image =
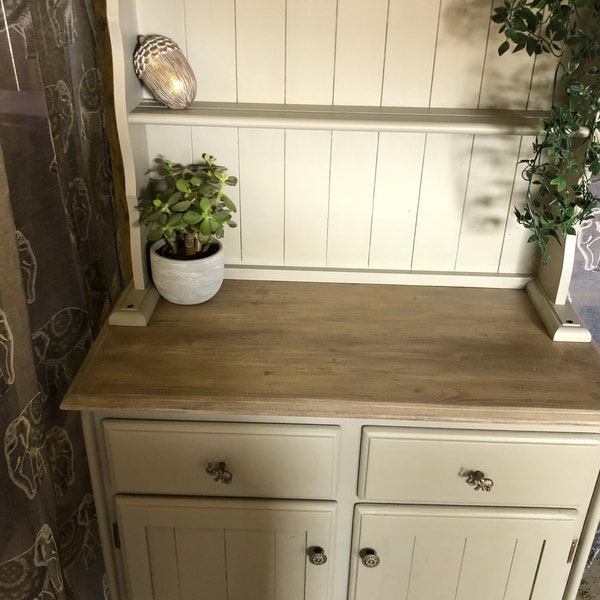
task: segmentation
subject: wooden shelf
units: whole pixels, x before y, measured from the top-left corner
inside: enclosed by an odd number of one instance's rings
[[[407,108],[383,107],[333,106],[235,103],[210,103],[196,102],[189,108],[182,110],[172,110],[153,101],[145,100],[131,111],[128,118],[130,124],[181,125],[223,127],[365,131],[398,132],[457,133],[476,134],[535,135],[541,132],[539,121],[546,113],[535,111]]]

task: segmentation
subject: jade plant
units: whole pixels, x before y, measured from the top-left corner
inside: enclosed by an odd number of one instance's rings
[[[149,242],[158,242],[162,237],[166,242],[162,254],[171,258],[186,259],[210,255],[214,250],[214,241],[223,237],[225,226],[236,227],[236,223],[232,219],[232,213],[237,211],[235,204],[224,192],[227,186],[236,186],[237,178],[226,174],[226,167],[217,166],[215,157],[205,153],[202,157],[203,163],[184,166],[162,158],[157,158],[149,172],[150,178],[148,186],[142,193],[139,199],[140,222],[148,227],[147,238]]]
[[[549,115],[541,120],[541,133],[534,142],[531,157],[523,161],[523,177],[528,183],[524,208],[515,210],[517,221],[532,232],[529,241],[538,244],[544,265],[548,262],[548,241],[553,238],[560,242],[567,235],[575,234],[577,225],[590,218],[600,199],[594,194],[589,185],[600,173],[599,111],[600,107],[600,2],[596,0],[506,0],[494,9],[492,20],[501,26],[500,31],[506,38],[498,49],[499,54],[524,51],[531,57],[545,53],[553,55],[556,59],[551,109]]]

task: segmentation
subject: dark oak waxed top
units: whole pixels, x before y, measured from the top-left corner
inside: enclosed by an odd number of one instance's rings
[[[62,405],[64,409],[189,410],[221,414],[513,422],[600,425],[600,355],[592,343],[552,342],[524,290],[345,284],[299,283],[226,280],[217,296],[203,305],[180,306],[160,301],[147,327],[105,326]]]

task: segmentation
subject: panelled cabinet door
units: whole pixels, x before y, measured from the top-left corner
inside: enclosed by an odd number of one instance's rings
[[[335,502],[305,501],[202,499],[132,496],[117,496],[119,530],[128,579],[131,600],[189,600],[203,598],[214,600],[328,600],[330,596],[331,543],[335,509]],[[312,561],[309,555],[314,552],[320,553]]]
[[[561,600],[570,566],[567,562],[574,535],[577,512],[567,510],[378,505],[359,505],[355,512],[355,527],[353,544],[350,600]]]

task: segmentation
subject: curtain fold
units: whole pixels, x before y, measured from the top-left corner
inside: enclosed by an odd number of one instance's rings
[[[0,600],[56,599],[99,600],[105,597],[100,546],[79,415],[60,411],[60,402],[123,286],[113,180],[105,124],[102,75],[98,65],[93,3],[80,0],[55,3],[36,0],[1,0],[0,31],[0,434],[2,450],[0,459]]]

